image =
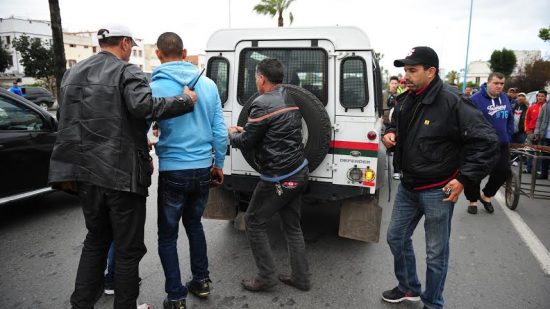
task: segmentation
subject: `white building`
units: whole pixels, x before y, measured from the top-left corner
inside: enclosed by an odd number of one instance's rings
[[[14,39],[18,39],[22,36],[26,36],[33,38],[40,39],[44,45],[52,46],[52,38],[51,25],[49,21],[26,19],[14,17],[8,18],[0,18],[0,42],[12,55],[12,66],[4,72],[18,77],[23,77],[24,67],[19,63],[20,59],[20,55],[16,52],[12,44]]]
[[[468,64],[467,82],[473,82],[479,86],[485,82],[486,82],[488,77],[491,72],[490,65],[489,61],[477,60],[478,61],[473,61]],[[526,65],[542,58],[541,51],[537,50],[519,50],[517,51],[513,51],[516,57],[516,66],[510,76],[516,76]],[[463,79],[463,72],[461,72],[461,82]]]
[[[7,18],[0,18],[0,41],[12,55],[12,66],[3,73],[5,77],[12,78],[21,78],[24,74],[24,68],[20,61],[20,56],[13,47],[13,39],[23,36],[40,39],[45,46],[52,46],[52,34],[50,21],[26,19],[13,17]],[[68,69],[78,62],[87,58],[95,54],[100,51],[95,31],[85,31],[83,32],[64,32],[63,36],[65,53]],[[142,39],[134,38],[139,46],[133,48],[130,62],[138,65],[141,69],[145,69],[145,60],[143,43]]]
[[[473,61],[468,64],[468,68],[466,82],[472,82],[479,86],[485,82],[486,82],[488,77],[491,72],[490,65],[488,61],[476,60],[478,61]],[[461,72],[460,82],[464,81],[463,80],[463,76],[464,72]]]
[[[51,25],[49,21],[25,19],[23,18],[10,17],[8,18],[0,18],[0,41],[12,55],[12,61],[13,65],[0,75],[5,80],[10,82],[16,78],[22,78],[24,75],[24,68],[19,61],[21,57],[15,50],[12,44],[14,38],[18,38],[25,35],[31,38],[37,38],[41,40],[44,45],[52,46],[52,36]],[[100,50],[95,31],[82,31],[80,32],[64,32],[63,35],[65,55],[67,63],[67,68],[70,68],[79,62],[99,52]],[[155,44],[145,44],[142,39],[134,38],[136,42],[139,46],[133,48],[130,60],[129,62],[135,64],[149,76],[152,72],[160,63],[155,53],[156,48]],[[205,67],[205,55],[190,56],[186,59],[201,68]],[[33,82],[33,79],[24,79],[23,83]]]

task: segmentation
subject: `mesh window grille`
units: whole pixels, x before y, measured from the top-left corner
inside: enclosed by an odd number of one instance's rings
[[[365,60],[360,57],[347,57],[341,61],[340,86],[340,103],[345,109],[363,108],[367,105],[368,101],[367,78],[367,70]]]
[[[228,98],[229,74],[229,62],[226,58],[220,57],[213,57],[209,59],[207,66],[207,77],[214,81],[218,89],[219,94],[222,105],[223,106],[226,102]]]
[[[282,63],[285,70],[285,75],[283,83],[297,85],[309,91],[313,94],[326,106],[328,99],[328,56],[325,50],[318,48],[247,48],[242,51],[240,55],[239,67],[238,90],[238,100],[239,104],[244,105],[253,94],[257,92],[255,81],[255,70],[257,63],[266,58],[276,58]]]

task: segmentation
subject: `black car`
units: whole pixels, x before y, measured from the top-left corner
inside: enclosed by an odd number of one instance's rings
[[[2,165],[2,170],[0,180],[0,204],[51,190],[48,184],[49,161],[56,138],[57,120],[49,113],[26,99],[0,88],[0,161]]]
[[[51,92],[44,88],[40,87],[21,87],[22,91],[25,98],[33,102],[37,105],[41,107],[46,110],[49,108],[51,108],[55,101],[53,96]]]

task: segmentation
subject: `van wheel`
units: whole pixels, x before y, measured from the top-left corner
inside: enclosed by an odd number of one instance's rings
[[[309,169],[311,173],[318,167],[328,153],[331,139],[331,126],[330,119],[323,104],[315,95],[301,87],[285,83],[284,87],[292,97],[300,109],[305,125],[302,129],[303,139],[305,146],[305,156],[309,162]],[[252,103],[260,94],[254,93],[243,107],[238,119],[238,126],[244,127],[248,119],[250,107]],[[249,165],[257,171],[259,170],[254,158],[254,151],[243,151],[242,154]]]
[[[39,106],[43,109],[47,111],[48,110],[48,106],[47,103],[43,102],[42,102],[38,104],[40,105]]]

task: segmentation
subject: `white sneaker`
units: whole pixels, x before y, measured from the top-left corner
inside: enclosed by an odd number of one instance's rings
[[[401,178],[401,174],[399,173],[394,173],[393,175],[393,179],[396,180],[400,180]]]
[[[514,167],[519,165],[519,163],[515,161],[512,163],[512,167],[513,165]]]
[[[144,303],[145,304],[137,305],[137,309],[152,309],[152,306],[148,304]]]

